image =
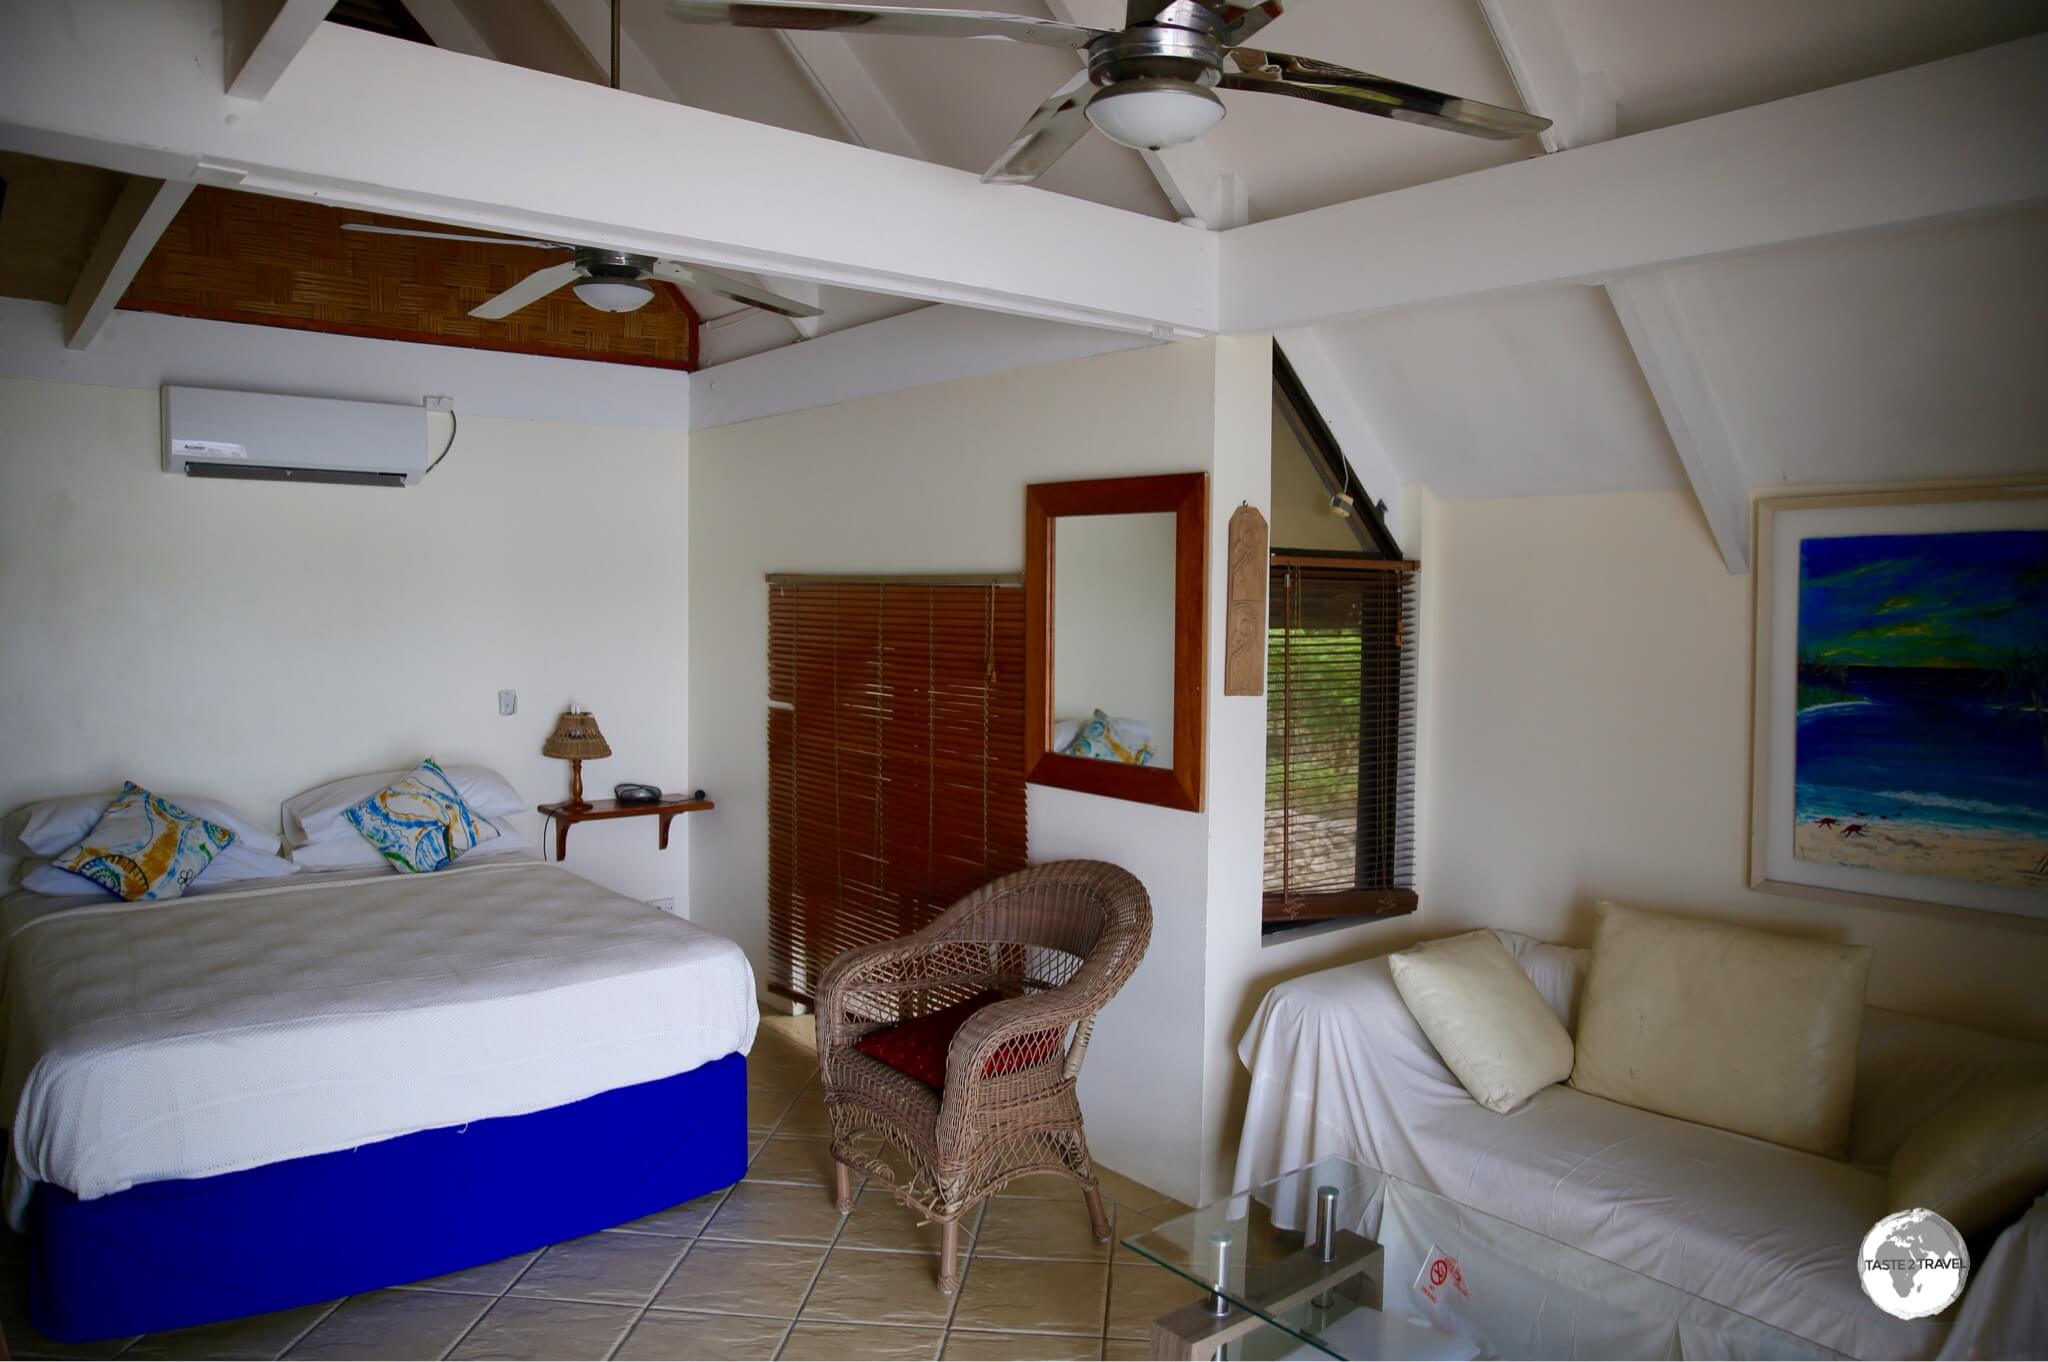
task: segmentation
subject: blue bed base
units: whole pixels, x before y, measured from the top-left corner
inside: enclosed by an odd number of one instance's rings
[[[55,1339],[80,1342],[172,1328],[310,1303],[459,1270],[627,1222],[730,1185],[742,1177],[747,1162],[745,1061],[735,1053],[682,1074],[523,1116],[483,1120],[207,1178],[155,1182],[87,1202],[49,1184],[36,1187],[29,1213],[29,1318],[34,1327]]]

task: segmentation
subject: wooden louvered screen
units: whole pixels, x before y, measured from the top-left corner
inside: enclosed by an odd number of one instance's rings
[[[845,950],[906,935],[982,884],[1027,864],[1024,764],[1024,593],[1014,582],[956,583],[771,577],[769,589],[769,888],[770,988],[808,1003],[826,966]]]
[[[1416,734],[1418,580],[1414,563],[1380,560],[1332,559],[1275,554],[1271,568],[1264,907],[1268,922],[1404,913],[1416,907],[1413,874],[1413,780]]]

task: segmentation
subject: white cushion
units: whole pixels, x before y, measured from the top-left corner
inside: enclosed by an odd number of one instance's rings
[[[2048,1188],[2048,1073],[1994,1075],[1979,1080],[1908,1136],[1893,1160],[1888,1183],[1894,1210],[1925,1208],[1938,1212],[1968,1237],[2008,1224]]]
[[[80,841],[99,821],[117,796],[112,793],[40,801],[16,810],[0,821],[0,854],[51,858]],[[162,797],[188,812],[233,831],[238,842],[253,851],[274,855],[282,849],[278,835],[218,801],[184,794],[167,794]]]
[[[1477,1102],[1495,1112],[1509,1113],[1539,1090],[1565,1080],[1573,1068],[1573,1041],[1554,1011],[1493,931],[1482,930],[1423,944],[1389,957],[1394,982],[1412,1015],[1453,1074]]]
[[[1870,949],[1810,942],[1723,924],[1643,912],[1601,902],[1589,970],[1581,1001],[1572,1087],[1638,1108],[1753,1136],[1806,1151],[1838,1157],[1846,1150]]]
[[[408,774],[401,769],[339,779],[296,795],[283,804],[282,817],[285,844],[295,848],[335,840],[361,841],[360,833],[344,817],[346,811]],[[527,811],[527,804],[501,775],[486,766],[444,763],[442,768],[464,803],[477,815],[494,820]]]

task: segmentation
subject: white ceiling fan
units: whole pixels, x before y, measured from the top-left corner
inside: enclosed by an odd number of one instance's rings
[[[1158,150],[1196,140],[1213,128],[1227,112],[1215,89],[1278,94],[1493,140],[1510,140],[1546,130],[1550,120],[1303,57],[1242,46],[1295,0],[1231,3],[1226,0],[1127,0],[1125,28],[1109,30],[1014,14],[793,0],[668,0],[668,15],[686,23],[794,30],[840,30],[863,34],[1002,39],[1087,52],[1088,67],[1041,105],[982,179],[1025,184],[1036,180],[1093,127],[1114,141],[1138,150]]]
[[[601,311],[619,313],[635,311],[653,299],[653,278],[717,294],[764,310],[795,318],[823,316],[823,311],[710,269],[669,259],[553,241],[347,223],[342,226],[346,231],[522,247],[571,253],[573,259],[538,270],[470,311],[469,316],[489,320],[503,319],[568,285],[582,302]]]

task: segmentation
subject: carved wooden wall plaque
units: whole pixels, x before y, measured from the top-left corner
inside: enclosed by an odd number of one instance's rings
[[[1258,509],[1246,503],[1232,514],[1229,524],[1224,694],[1254,696],[1265,693],[1266,639],[1269,572],[1268,524]]]

